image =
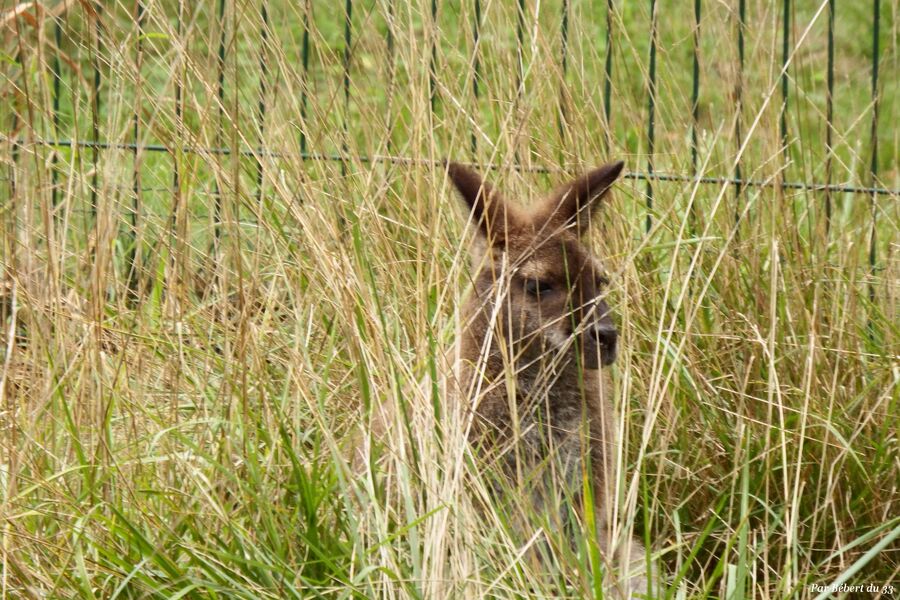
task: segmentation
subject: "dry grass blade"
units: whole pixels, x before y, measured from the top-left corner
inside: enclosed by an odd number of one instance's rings
[[[612,537],[625,545],[637,535],[660,566],[661,598],[816,598],[830,584],[885,586],[896,581],[900,390],[900,218],[897,121],[898,27],[896,4],[815,1],[703,2],[699,24],[692,11],[658,2],[652,137],[649,124],[651,2],[352,0],[337,2],[134,0],[6,3],[0,17],[0,597],[362,598],[599,597],[609,565],[589,531],[570,544],[554,533],[554,519],[508,498],[523,487],[485,472],[466,440],[469,423],[443,401],[439,378],[461,326],[460,305],[474,275],[466,253],[473,231],[447,182],[446,159],[474,165],[520,204],[593,166],[622,158],[627,172],[589,232],[592,249],[608,259],[608,304],[621,337],[610,389],[621,446],[610,504]],[[383,403],[401,417],[368,470],[354,475],[345,459],[352,434]],[[561,515],[578,516],[575,484],[559,480]],[[694,107],[694,48],[699,76]]]

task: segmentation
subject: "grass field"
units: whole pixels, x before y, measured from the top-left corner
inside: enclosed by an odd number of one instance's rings
[[[622,352],[612,371],[623,442],[616,507],[623,533],[633,528],[661,563],[666,598],[816,598],[828,584],[876,585],[880,592],[841,592],[838,597],[892,598],[900,594],[900,346],[898,234],[898,2],[880,1],[877,123],[872,98],[873,2],[835,2],[833,126],[828,145],[828,1],[789,2],[787,148],[782,149],[783,2],[747,2],[742,69],[738,52],[738,0],[704,3],[696,39],[693,3],[658,1],[653,138],[649,134],[650,2],[614,2],[609,105],[606,101],[607,2],[525,0],[462,1],[277,2],[131,2],[5,3],[2,10],[0,225],[3,269],[0,296],[0,598],[454,598],[597,597],[603,569],[589,538],[571,549],[540,529],[522,534],[492,502],[460,435],[437,442],[431,426],[392,432],[409,452],[387,458],[389,475],[352,476],[345,461],[346,438],[375,402],[397,402],[434,424],[433,399],[416,385],[453,343],[455,316],[468,284],[465,217],[440,164],[447,157],[479,164],[499,186],[524,203],[587,166],[622,158],[630,175],[618,185],[592,238],[609,265]],[[886,194],[782,188],[784,181],[896,190]],[[730,179],[737,172],[761,186],[691,182],[692,175]],[[696,121],[691,107],[695,38],[700,60]],[[646,182],[650,160],[653,170],[688,180]]]

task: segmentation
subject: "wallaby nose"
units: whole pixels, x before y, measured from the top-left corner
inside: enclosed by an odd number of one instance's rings
[[[600,351],[600,361],[603,366],[607,366],[613,363],[616,357],[617,343],[618,334],[614,326],[602,323],[592,327],[592,333]]]

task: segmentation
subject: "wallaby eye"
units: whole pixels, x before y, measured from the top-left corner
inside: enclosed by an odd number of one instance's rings
[[[528,294],[534,297],[540,297],[550,293],[554,290],[554,285],[550,282],[537,279],[530,279],[525,281],[525,289]]]

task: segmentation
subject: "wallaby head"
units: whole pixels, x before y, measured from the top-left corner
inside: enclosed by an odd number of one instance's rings
[[[479,345],[484,336],[488,313],[493,311],[516,361],[532,362],[540,357],[552,355],[565,359],[580,357],[580,368],[597,369],[616,360],[617,332],[605,298],[607,280],[600,262],[583,240],[593,211],[622,171],[623,162],[614,162],[593,170],[563,186],[530,209],[526,209],[510,201],[468,167],[455,163],[448,164],[448,175],[467,205],[477,226],[471,254],[476,272],[470,309],[472,322],[469,334],[472,344]]]

